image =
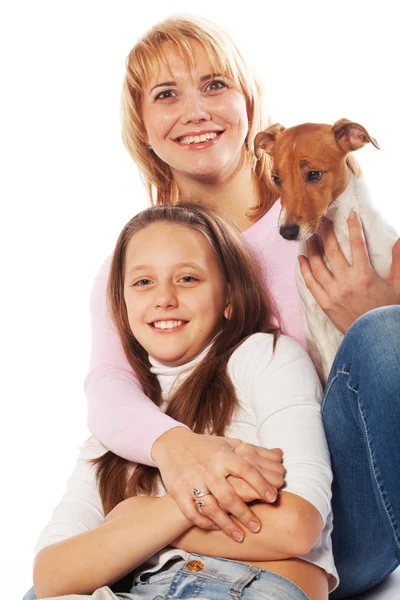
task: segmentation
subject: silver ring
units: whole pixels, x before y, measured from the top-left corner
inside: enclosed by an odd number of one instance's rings
[[[192,491],[192,495],[194,496],[194,500],[196,498],[201,498],[211,494],[211,492],[209,491],[205,492],[201,492],[198,488],[193,488]]]
[[[196,503],[198,509],[199,509],[205,506],[205,502],[201,500],[197,500]]]

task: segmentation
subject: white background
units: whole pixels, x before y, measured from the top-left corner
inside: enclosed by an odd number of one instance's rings
[[[393,3],[386,1],[306,1],[206,1],[64,0],[34,1],[2,0],[0,18],[1,101],[0,120],[1,157],[1,407],[1,529],[0,564],[3,598],[18,599],[31,585],[31,560],[35,539],[60,496],[75,459],[77,446],[86,438],[86,404],[83,388],[90,347],[89,296],[94,274],[111,249],[122,226],[134,214],[146,206],[146,197],[135,168],[120,139],[119,100],[126,55],[141,34],[157,21],[172,13],[185,12],[204,15],[229,28],[242,41],[265,86],[268,106],[274,120],[288,126],[307,121],[331,122],[344,117],[360,122],[378,139],[382,149],[379,153],[370,145],[357,153],[375,200],[387,217],[400,229],[398,180],[399,98],[398,74],[399,40]]]

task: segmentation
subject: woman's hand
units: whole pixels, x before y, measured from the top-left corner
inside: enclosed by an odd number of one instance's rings
[[[284,473],[281,450],[269,450],[243,443],[239,440],[214,436],[196,434],[183,427],[176,427],[163,434],[153,445],[152,456],[158,467],[166,490],[176,501],[185,517],[194,525],[204,529],[211,529],[217,526],[236,541],[243,539],[244,531],[227,513],[234,515],[240,523],[253,532],[259,531],[261,525],[259,520],[227,480],[231,474],[247,483],[252,489],[257,498],[267,502],[275,502],[278,486],[283,485]],[[205,496],[205,507],[199,511],[194,501],[192,493],[193,488],[197,488],[201,491],[210,491],[212,495]],[[275,484],[270,483],[263,474],[263,469],[270,475]],[[256,465],[252,464],[253,459]]]
[[[283,486],[285,471],[282,462],[283,453],[281,449],[277,448],[270,450],[250,444],[238,440],[239,444],[234,449],[235,454],[247,460],[251,464],[259,469],[268,482],[278,490]],[[255,500],[261,501],[265,502],[265,498],[263,498],[244,480],[229,474],[227,480],[233,488],[236,493],[246,504]]]
[[[344,334],[355,320],[368,311],[383,306],[400,304],[400,237],[392,249],[392,265],[388,279],[381,278],[375,271],[370,262],[361,223],[356,213],[352,213],[348,220],[349,235],[352,258],[352,265],[348,262],[341,249],[330,221],[325,221],[322,232],[324,249],[332,271],[324,263],[317,241],[313,238],[307,242],[308,259],[304,256],[299,256],[300,269],[307,287],[334,325]]]

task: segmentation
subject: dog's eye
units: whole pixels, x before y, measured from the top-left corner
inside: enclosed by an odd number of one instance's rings
[[[322,173],[323,172],[319,171],[312,170],[307,173],[307,181],[310,182],[315,182],[319,181],[322,177]]]
[[[272,178],[276,186],[280,186],[281,184],[281,182],[278,176],[277,175],[273,175]]]

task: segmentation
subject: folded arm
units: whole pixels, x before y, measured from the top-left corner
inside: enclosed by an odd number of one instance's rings
[[[168,494],[160,498],[145,498],[145,503],[141,497],[129,499],[131,510],[117,513],[95,529],[43,548],[36,557],[34,568],[34,587],[38,598],[74,594],[90,594],[96,589],[105,585],[110,585],[121,578],[171,542],[191,526],[190,522],[184,517],[175,502]]]

